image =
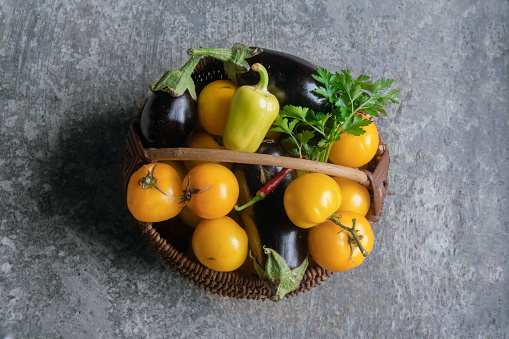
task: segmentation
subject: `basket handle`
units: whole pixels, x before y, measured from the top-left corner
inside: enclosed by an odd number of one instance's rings
[[[321,173],[333,176],[338,176],[353,180],[363,184],[369,180],[368,176],[363,171],[348,167],[327,163],[303,159],[263,154],[227,150],[188,148],[158,148],[156,149],[147,149],[146,153],[149,158],[154,161],[167,160],[180,160],[184,161],[191,160],[251,164],[256,164],[268,166],[274,166]]]

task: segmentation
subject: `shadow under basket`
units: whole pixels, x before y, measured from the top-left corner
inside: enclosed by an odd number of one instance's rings
[[[178,216],[167,221],[159,223],[137,222],[142,236],[167,266],[189,282],[211,293],[239,299],[245,299],[264,300],[270,298],[270,291],[256,274],[242,271],[220,272],[208,268],[195,259],[189,245],[194,229],[184,224]],[[389,152],[380,134],[379,147],[375,156],[365,169],[355,170],[364,172],[367,180],[361,184],[366,186],[371,196],[371,206],[366,216],[372,227],[378,222],[382,213],[388,182],[387,178],[390,160]],[[125,159],[123,168],[124,184],[125,189],[132,174],[144,164],[158,161],[148,156],[154,148],[144,148],[139,137],[139,123],[140,113],[131,123],[127,138]],[[197,66],[193,74],[197,93],[207,84],[215,80],[226,79],[222,62],[205,56]],[[325,269],[310,260],[310,264],[305,273],[301,283],[297,289],[288,293],[286,297],[292,297],[299,293],[307,291],[319,285],[330,277],[332,272]],[[331,164],[318,163],[318,166],[331,166]],[[295,161],[301,159],[287,158]],[[322,171],[317,167],[317,172]]]

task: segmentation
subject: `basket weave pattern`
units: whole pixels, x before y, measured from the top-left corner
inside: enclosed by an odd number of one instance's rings
[[[229,272],[218,272],[208,268],[184,253],[182,249],[187,246],[185,236],[162,235],[155,224],[151,223],[138,222],[142,236],[167,266],[191,283],[211,293],[241,299],[247,299],[264,300],[271,297],[268,289],[257,275],[239,271]],[[364,171],[369,179],[365,184],[372,197],[370,209],[366,217],[372,226],[378,222],[381,216],[388,183],[387,179],[390,157],[384,141],[380,136],[380,144],[377,154]],[[124,181],[124,186],[126,189],[130,176],[142,165],[152,162],[142,145],[139,136],[139,121],[140,113],[131,123],[126,142],[126,151],[123,171]],[[204,57],[197,66],[193,75],[195,81],[197,94],[207,84],[212,81],[226,78],[222,62],[210,58]],[[307,269],[300,285],[297,289],[287,294],[287,298],[306,291],[319,285],[330,277],[332,272],[315,265]],[[175,227],[175,233],[178,233],[178,227]]]

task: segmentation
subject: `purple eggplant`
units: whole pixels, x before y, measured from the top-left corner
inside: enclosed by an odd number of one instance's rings
[[[294,170],[269,194],[262,200],[246,208],[240,212],[242,223],[248,234],[250,251],[256,271],[271,291],[271,299],[275,301],[281,300],[285,294],[298,287],[308,264],[307,229],[303,229],[296,226],[288,219],[284,207],[283,198],[286,187],[297,177]],[[233,170],[239,182],[240,191],[239,202],[243,204],[251,200],[262,187],[283,169],[279,167],[241,164],[236,164]],[[281,156],[288,156],[287,152],[279,142],[267,138],[256,152]]]
[[[197,110],[195,101],[188,92],[176,97],[164,91],[158,91],[153,93],[145,105],[141,116],[140,123],[141,140],[144,147],[154,147],[158,148],[175,147],[183,147],[186,140],[196,124],[197,118]]]
[[[231,49],[215,48],[204,48],[190,49],[187,54],[194,55],[207,55],[223,61],[225,70],[229,78],[238,85],[253,85],[259,82],[259,74],[249,69],[251,64],[260,63],[267,69],[269,76],[268,90],[277,97],[280,107],[290,105],[307,107],[316,112],[330,112],[330,104],[327,98],[317,95],[314,91],[318,88],[318,84],[312,76],[317,70],[317,66],[301,58],[283,52],[240,44],[236,44]]]
[[[197,97],[194,82],[191,75],[201,57],[197,56],[192,58],[179,70],[172,70],[166,71],[162,78],[155,85],[151,85],[152,95],[146,103],[142,112],[140,120],[140,138],[144,147],[154,147],[158,148],[177,147],[183,147],[185,141],[193,129],[198,119],[196,103]]]

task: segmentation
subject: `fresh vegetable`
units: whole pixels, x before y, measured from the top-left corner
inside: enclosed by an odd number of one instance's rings
[[[224,145],[221,137],[214,135],[199,127],[192,131],[185,145],[190,148],[213,149],[225,149]],[[198,165],[206,162],[207,161],[195,160],[184,161],[185,167],[189,170]],[[231,163],[220,163],[226,167],[231,168]]]
[[[144,147],[179,147],[183,146],[186,139],[191,132],[195,125],[197,120],[197,111],[195,101],[197,98],[195,91],[194,83],[190,75],[196,66],[200,58],[198,57],[193,57],[179,70],[172,70],[166,72],[156,85],[151,85],[152,95],[146,103],[142,112],[140,120],[140,137]]]
[[[330,113],[315,112],[306,107],[288,105],[283,107],[276,119],[271,131],[288,134],[281,140],[292,156],[325,162],[329,160],[332,147],[335,146],[330,160],[334,161],[344,158],[343,154],[357,161],[343,164],[361,166],[370,161],[375,154],[378,146],[378,133],[374,124],[358,112],[362,110],[376,116],[380,113],[387,114],[381,105],[386,105],[388,101],[399,102],[396,96],[399,91],[388,88],[394,80],[384,79],[371,83],[368,76],[361,76],[354,80],[348,70],[333,74],[322,68],[318,68],[317,75],[311,75],[321,86],[314,91],[330,101],[333,107]],[[347,150],[342,153],[343,148],[340,138],[344,134],[345,144],[350,145],[353,151]],[[250,203],[255,203],[265,197],[262,189],[261,191]],[[294,207],[288,206],[289,213],[297,215],[301,214]],[[349,136],[358,136],[365,135],[356,139]],[[314,226],[308,223],[307,227]],[[359,161],[364,163],[359,165]]]
[[[198,104],[197,108],[198,112],[198,117],[202,127],[208,132],[214,135],[222,136],[223,135],[227,120],[231,101],[234,94],[238,87],[229,80],[217,80],[208,84],[203,88],[198,97]]]
[[[158,162],[161,163],[163,163],[169,165],[175,169],[179,175],[179,176],[182,181],[184,177],[187,172],[187,171],[183,162],[182,161],[174,160],[162,160]]]
[[[250,251],[256,271],[271,291],[271,299],[275,301],[281,300],[287,293],[297,288],[301,281],[308,264],[307,253],[307,236],[308,230],[296,227],[289,219],[284,210],[283,198],[285,190],[296,176],[295,171],[283,176],[280,183],[264,200],[252,205],[248,206],[240,212],[243,225],[248,234]],[[280,173],[283,169],[279,167],[241,164],[235,164],[234,172],[238,179],[240,190],[239,203],[245,203],[252,200],[259,188],[265,185]],[[260,153],[282,156],[287,156],[285,149],[277,142],[273,140],[265,140],[256,152]]]
[[[195,228],[203,219],[195,214],[188,206],[183,206],[183,207],[178,215],[183,222],[188,226]]]
[[[241,211],[246,208],[254,204],[259,201],[264,199],[294,170],[289,168],[285,168],[280,170],[280,172],[276,175],[259,190],[256,193],[253,198],[240,207],[236,205],[235,208],[236,211]]]
[[[317,264],[328,270],[336,272],[341,272],[355,267],[361,264],[372,249],[374,241],[373,233],[370,225],[366,218],[360,215],[350,212],[341,212],[338,218],[332,218],[310,230],[308,238],[308,243],[310,254]]]
[[[361,127],[365,132],[359,135],[355,135],[348,133],[342,134],[339,140],[334,141],[330,149],[329,160],[333,163],[338,165],[351,167],[355,168],[360,167],[366,164],[375,156],[379,143],[379,138],[377,129],[374,123],[369,123],[367,126]],[[363,120],[368,120],[367,118],[363,117]]]
[[[160,222],[174,217],[180,212],[179,195],[182,184],[178,173],[172,166],[162,163],[152,163],[143,166],[135,172],[130,178],[127,189],[127,202],[128,208],[136,220],[144,222]]]
[[[223,141],[227,149],[238,151],[251,152],[256,152],[279,112],[279,104],[276,98],[267,89],[268,79],[268,75],[265,67],[260,64],[255,64],[251,67],[260,73],[260,82],[254,86],[243,86],[237,89],[232,99],[227,122],[223,136]]]
[[[341,191],[342,199],[338,212],[348,211],[365,216],[368,212],[371,203],[370,199],[370,195],[366,187],[353,180],[348,179],[340,177],[333,177],[333,178],[339,186]]]
[[[267,69],[269,77],[268,90],[277,97],[281,107],[290,104],[297,106],[308,107],[315,111],[326,111],[330,108],[330,104],[327,99],[316,94],[315,91],[318,87],[318,83],[313,79],[312,75],[316,73],[317,66],[301,58],[286,53],[263,48],[249,46],[241,44],[236,44],[231,49],[215,48],[203,48],[191,49],[187,52],[191,55],[208,55],[223,61],[226,72],[231,80],[236,84],[240,86],[245,85],[255,85],[259,80],[259,74],[250,69],[250,65],[257,63],[263,64]]]
[[[349,70],[345,70],[340,73],[333,74],[322,68],[318,68],[317,74],[312,77],[320,83],[320,87],[314,92],[328,99],[332,107],[330,111],[320,111],[316,112],[306,107],[288,105],[284,106],[276,120],[272,130],[288,134],[282,142],[289,145],[288,149],[293,156],[327,162],[334,142],[342,137],[346,133],[356,136],[366,133],[365,127],[373,123],[369,119],[364,118],[360,111],[377,117],[381,114],[387,115],[383,107],[390,102],[399,103],[397,96],[398,90],[388,88],[394,81],[386,78],[371,83],[368,76],[362,75],[354,79]]]
[[[295,179],[287,188],[284,195],[284,208],[290,220],[299,227],[304,228],[310,228],[327,220],[339,208],[342,198],[341,191],[337,183],[330,177],[324,174],[318,173],[309,173]]]
[[[192,238],[192,248],[196,257],[202,264],[211,269],[218,271],[232,271],[240,267],[244,262],[248,253],[248,237],[244,229],[240,226],[231,218],[226,216],[216,219],[206,219],[199,223],[194,232]]]
[[[222,217],[228,214],[234,207],[237,201],[239,193],[239,186],[235,175],[227,168],[219,164],[211,163],[205,163],[197,166],[190,170],[182,183],[182,187],[181,202],[190,208],[197,216],[207,219],[214,219]]]

